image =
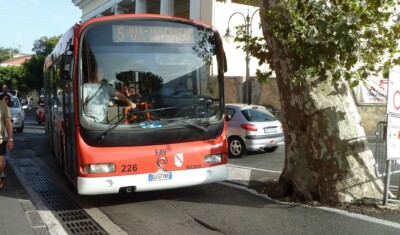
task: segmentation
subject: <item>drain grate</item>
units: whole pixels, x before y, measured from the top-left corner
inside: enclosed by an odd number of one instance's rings
[[[106,235],[108,233],[99,225],[82,209],[70,199],[64,195],[62,193],[36,165],[31,159],[25,158],[15,158],[14,160],[18,165],[19,169],[31,186],[40,197],[45,205],[51,210],[58,219],[66,231],[70,234]]]

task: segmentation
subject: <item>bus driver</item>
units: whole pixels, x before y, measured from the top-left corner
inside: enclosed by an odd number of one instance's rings
[[[84,84],[83,87],[83,102],[84,108],[83,108],[85,116],[98,123],[107,123],[108,109],[108,103],[111,98],[115,96],[120,100],[128,104],[132,108],[136,108],[136,104],[130,100],[122,93],[116,90],[111,86],[107,85],[107,80],[104,79],[104,71],[100,68],[98,68],[97,71],[94,71],[94,75],[92,81]]]

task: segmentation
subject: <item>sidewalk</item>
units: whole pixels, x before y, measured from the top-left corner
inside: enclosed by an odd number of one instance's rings
[[[28,194],[16,175],[12,168],[9,161],[7,161],[5,172],[6,174],[4,188],[0,190],[0,235],[23,234],[49,234],[47,227],[33,205]],[[9,152],[6,157],[10,158]]]
[[[328,210],[332,210],[340,214],[346,214],[352,217],[365,217],[362,219],[371,220],[378,220],[382,223],[386,223],[390,224],[393,223],[397,226],[400,226],[400,203],[390,203],[386,206],[383,205],[383,198],[375,198],[373,199],[366,199],[363,205],[354,206],[350,206],[345,210],[327,207],[314,207],[318,209]],[[256,186],[262,186],[272,175],[267,171],[259,170],[255,170],[250,168],[237,166],[227,165],[229,166],[228,177],[228,182],[243,186],[249,188],[253,188]],[[376,209],[379,207],[379,210]],[[276,177],[276,173],[274,176]]]

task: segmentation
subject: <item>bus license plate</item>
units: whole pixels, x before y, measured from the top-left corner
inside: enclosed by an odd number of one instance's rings
[[[151,181],[159,181],[168,180],[172,179],[172,172],[162,172],[164,173],[159,173],[149,174],[148,176],[148,180]]]

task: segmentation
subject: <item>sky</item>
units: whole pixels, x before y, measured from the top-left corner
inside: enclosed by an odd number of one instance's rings
[[[15,48],[20,49],[20,52],[24,54],[35,54],[32,50],[34,41],[39,39],[45,36],[49,37],[58,36],[64,33],[77,22],[81,21],[81,10],[73,4],[71,0],[0,0],[0,47],[7,48]]]

